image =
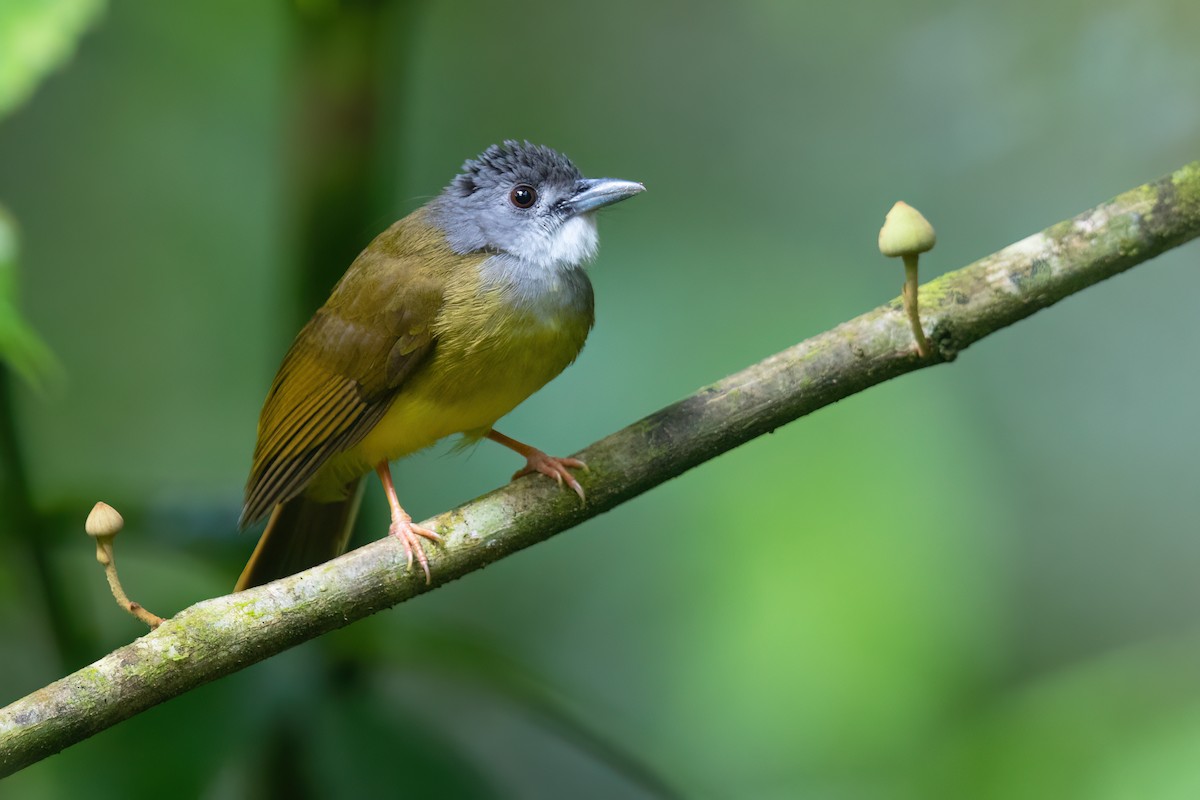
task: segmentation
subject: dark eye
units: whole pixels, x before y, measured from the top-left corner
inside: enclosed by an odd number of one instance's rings
[[[513,188],[510,194],[510,202],[518,208],[527,209],[533,206],[537,200],[538,195],[534,187],[527,184],[520,184]]]

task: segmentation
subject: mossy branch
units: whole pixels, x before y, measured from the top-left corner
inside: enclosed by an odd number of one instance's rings
[[[724,379],[600,441],[579,454],[592,468],[580,476],[589,497],[586,505],[543,478],[525,478],[426,522],[444,536],[447,546],[430,549],[434,586],[427,587],[419,571],[405,571],[401,549],[386,538],[295,576],[238,594],[204,601],[186,609],[145,636],[0,711],[0,776],[9,774],[168,699],[450,581],[576,525],[757,436],[864,389],[910,371],[951,360],[972,343],[1066,297],[1200,235],[1200,161],[1157,181],[1137,188],[921,287],[919,307],[932,349],[929,359],[918,358],[900,298]]]

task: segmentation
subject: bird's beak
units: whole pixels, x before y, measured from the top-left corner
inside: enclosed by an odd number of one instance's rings
[[[566,201],[565,208],[571,216],[587,213],[615,203],[645,191],[644,185],[637,182],[606,178],[598,179],[581,179],[577,182],[575,194]]]

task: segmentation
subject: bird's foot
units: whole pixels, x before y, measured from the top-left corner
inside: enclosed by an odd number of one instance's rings
[[[554,479],[560,487],[565,483],[577,494],[581,501],[586,501],[584,490],[570,470],[575,469],[589,470],[587,466],[582,460],[574,458],[563,458],[550,456],[542,451],[535,449],[531,452],[526,454],[527,462],[526,466],[512,475],[514,480],[525,475],[539,473]]]
[[[389,535],[399,540],[403,547],[407,558],[407,568],[411,570],[415,559],[420,565],[425,575],[425,581],[428,586],[431,582],[431,575],[428,559],[421,541],[422,537],[438,544],[444,543],[442,537],[434,531],[412,522],[406,512],[399,516],[394,516],[389,529]]]

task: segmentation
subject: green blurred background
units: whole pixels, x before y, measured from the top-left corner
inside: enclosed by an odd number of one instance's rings
[[[504,421],[507,433],[565,455],[715,379],[896,296],[903,271],[876,253],[876,231],[894,199],[912,202],[938,227],[939,247],[921,263],[925,278],[957,267],[1200,156],[1200,6],[1193,0],[809,3],[601,3],[135,2],[3,0],[0,20],[0,201],[16,223],[21,310],[56,357],[57,369],[29,338],[22,353],[45,368],[5,374],[0,577],[0,705],[86,664],[143,632],[112,604],[81,522],[97,498],[127,515],[117,554],[130,595],[162,615],[229,590],[255,539],[234,531],[260,403],[290,338],[371,236],[439,191],[463,160],[502,138],[527,138],[565,150],[586,173],[645,181],[648,193],[603,215],[595,330],[579,362]],[[154,709],[4,781],[0,796],[25,798],[438,796],[442,797],[961,798],[1192,798],[1200,796],[1200,588],[1198,244],[1189,245],[986,340],[954,363],[872,389],[740,449],[532,551]],[[487,443],[463,455],[442,446],[395,467],[402,499],[419,520],[500,485],[519,462]],[[359,540],[376,537],[386,522],[380,491],[371,486]]]

